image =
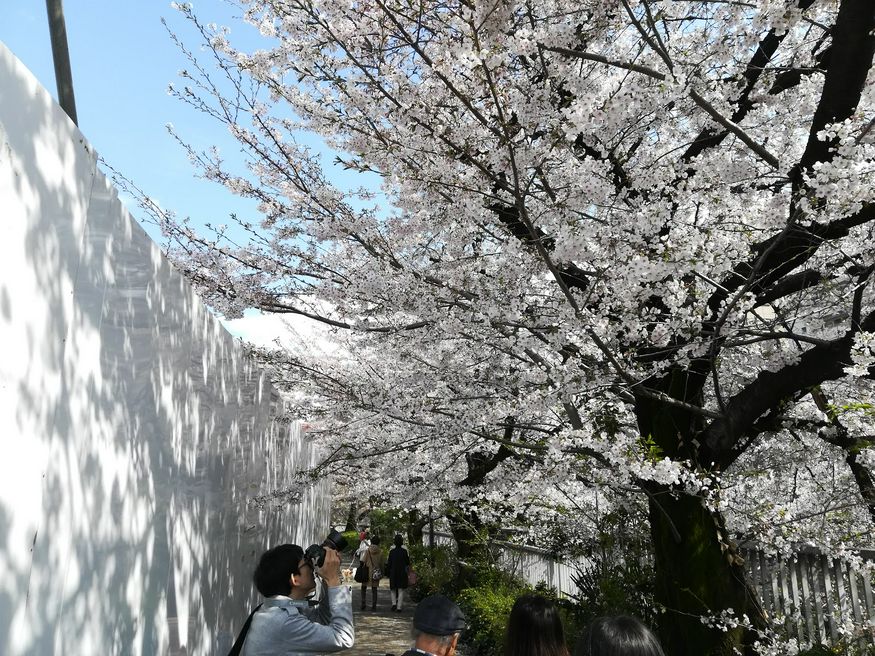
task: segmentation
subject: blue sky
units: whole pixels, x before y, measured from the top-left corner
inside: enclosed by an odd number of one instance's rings
[[[194,224],[226,224],[230,213],[257,220],[253,203],[234,196],[214,183],[198,179],[182,148],[168,135],[165,125],[171,122],[178,132],[198,147],[217,145],[226,159],[233,161],[239,149],[225,129],[167,94],[168,83],[178,82],[177,71],[187,64],[161,23],[161,17],[192,46],[197,38],[180,14],[170,7],[170,0],[63,0],[76,103],[80,129],[104,159],[161,204],[183,216],[190,216]],[[0,39],[36,76],[49,91],[57,98],[45,0],[11,0],[0,3]],[[220,0],[203,0],[193,5],[201,20],[232,26],[231,40],[246,50],[265,46],[257,31],[236,20],[240,10]],[[338,184],[363,185],[365,180],[352,180],[349,173],[328,164],[334,155],[315,138],[309,143],[323,151],[326,174]],[[144,226],[156,238],[155,229]],[[375,178],[369,181],[376,188]]]
[[[237,198],[215,184],[198,179],[182,148],[167,134],[166,123],[172,123],[178,133],[199,147],[218,145],[224,158],[233,162],[239,148],[224,128],[167,94],[167,84],[179,82],[177,72],[188,65],[161,23],[162,16],[190,47],[197,46],[197,36],[168,0],[63,0],[76,102],[80,129],[104,159],[167,208],[196,222],[227,223],[229,213],[255,218],[254,203]],[[53,95],[57,98],[45,0],[12,0],[0,3],[0,38]],[[231,26],[231,41],[246,50],[265,47],[266,43],[256,30],[236,19],[241,10],[221,0],[200,0],[193,4],[201,20]],[[303,140],[322,153],[327,176],[339,185],[379,187],[375,176],[354,176],[331,164],[334,154],[314,136]]]
[[[201,222],[225,223],[229,212],[250,215],[254,204],[232,196],[216,185],[194,178],[194,171],[180,147],[171,139],[164,126],[169,123],[198,144],[217,143],[228,155],[237,149],[223,131],[166,94],[167,87],[185,63],[159,20],[164,16],[172,26],[183,29],[187,26],[167,0],[65,0],[64,6],[79,127],[105,160],[165,206]],[[41,0],[20,0],[2,3],[0,10],[0,38],[57,98],[45,2]],[[226,23],[236,12],[218,0],[197,4],[197,8],[216,22]]]

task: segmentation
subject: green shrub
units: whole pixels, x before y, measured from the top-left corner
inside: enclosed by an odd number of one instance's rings
[[[567,644],[573,652],[574,641],[582,628],[579,606],[572,600],[557,597],[556,591],[542,583],[533,588],[520,580],[492,567],[479,567],[478,572],[478,581],[476,585],[462,589],[457,596],[457,601],[467,616],[469,628],[464,637],[466,642],[478,656],[500,656],[503,652],[508,619],[516,599],[523,594],[534,593],[551,599],[556,605],[562,622]]]
[[[639,558],[637,553],[624,560],[596,557],[592,559],[590,567],[583,571],[579,571],[572,577],[580,592],[575,598],[579,606],[578,612],[584,622],[602,615],[626,614],[640,617],[646,624],[655,625],[656,617],[652,566],[644,560]]]
[[[429,549],[421,545],[409,545],[408,549],[411,557],[411,563],[418,577],[417,584],[409,589],[410,594],[415,602],[429,595],[438,593],[453,597],[456,591],[457,562],[454,550],[446,545],[436,546],[432,558],[429,553]]]
[[[372,536],[379,536],[384,547],[391,546],[394,535],[399,533],[406,536],[409,522],[409,512],[404,510],[394,508],[385,510],[379,509],[372,509],[369,513],[370,522],[369,533]]]
[[[595,617],[603,615],[627,614],[638,617],[653,628],[657,620],[657,612],[654,597],[654,573],[649,540],[645,536],[649,534],[644,518],[634,512],[620,508],[602,517],[596,539],[581,547],[576,555],[584,556],[590,563],[586,569],[578,571],[572,578],[580,591],[575,598],[579,605],[580,622],[585,623]]]
[[[355,551],[358,547],[360,542],[359,537],[359,532],[355,530],[350,531],[344,531],[342,534],[345,539],[347,544],[345,549],[342,552],[346,554],[350,554]]]
[[[818,645],[801,652],[799,652],[798,656],[836,656],[837,652],[834,651],[827,647],[823,645]]]
[[[477,585],[461,589],[456,599],[468,619],[468,630],[465,635],[465,641],[472,645],[475,654],[482,656],[495,656],[503,652],[507,621],[513,605],[519,595],[531,590],[526,585],[504,573],[490,568],[479,568]]]

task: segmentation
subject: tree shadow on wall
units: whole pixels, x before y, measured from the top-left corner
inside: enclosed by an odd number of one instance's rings
[[[5,257],[20,257],[15,276],[0,281],[0,335],[17,350],[3,366],[3,377],[17,382],[2,392],[8,428],[22,456],[1,471],[10,477],[0,490],[0,653],[36,653],[213,654],[228,648],[252,601],[251,571],[258,554],[273,542],[311,539],[324,506],[324,492],[309,493],[310,505],[257,511],[247,503],[250,497],[284,485],[309,452],[298,434],[273,420],[271,386],[122,207],[115,192],[97,169],[92,151],[42,88],[37,90],[4,54],[0,64],[4,92],[0,112],[8,163],[0,165],[3,189],[11,189],[3,204],[19,228],[2,248]]]

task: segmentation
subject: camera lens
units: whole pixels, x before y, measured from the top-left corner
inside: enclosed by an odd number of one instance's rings
[[[324,563],[325,555],[325,549],[321,545],[313,544],[307,548],[304,555],[311,563],[317,567],[321,567]]]
[[[323,544],[332,548],[338,551],[343,551],[347,545],[347,541],[341,533],[333,529],[323,543]]]

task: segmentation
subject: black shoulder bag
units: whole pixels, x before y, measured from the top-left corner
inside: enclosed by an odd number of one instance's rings
[[[258,604],[247,619],[240,631],[234,644],[228,654],[228,656],[239,656],[255,613],[261,608],[262,604]]]

